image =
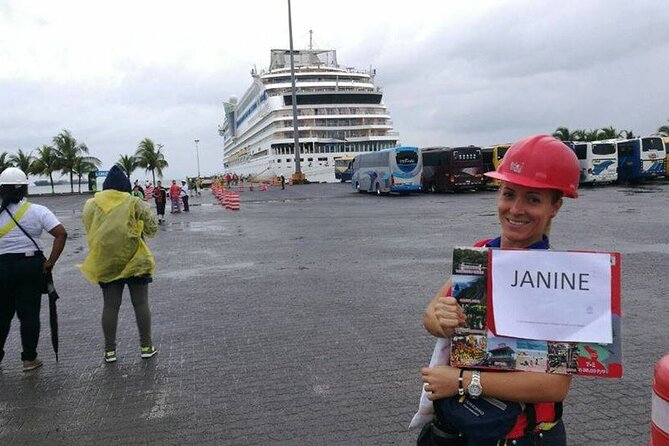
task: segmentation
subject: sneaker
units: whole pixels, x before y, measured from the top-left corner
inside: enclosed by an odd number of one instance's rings
[[[117,357],[115,349],[111,351],[105,351],[104,358],[107,363],[115,362],[117,361]]]
[[[145,346],[141,347],[141,357],[145,359],[151,358],[153,356],[157,353],[157,349],[153,346],[143,347]]]
[[[37,358],[35,360],[29,361],[24,360],[23,363],[23,372],[26,372],[34,370],[42,366],[43,364],[41,360]]]

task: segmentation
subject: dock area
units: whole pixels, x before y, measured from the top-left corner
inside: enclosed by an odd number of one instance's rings
[[[118,362],[104,363],[101,325],[102,295],[99,287],[87,283],[76,267],[88,251],[80,214],[88,195],[36,196],[29,200],[48,206],[66,227],[70,238],[53,274],[59,295],[60,360],[57,364],[49,341],[48,304],[44,299],[39,354],[45,365],[32,373],[21,372],[18,321],[14,319],[0,368],[0,445],[181,444],[243,445],[262,444],[383,444],[412,445],[419,432],[406,429],[418,407],[421,385],[419,368],[429,363],[434,341],[422,327],[423,310],[448,276],[453,247],[497,236],[496,192],[383,196],[355,193],[349,184],[313,184],[240,192],[240,211],[225,210],[207,188],[191,200],[191,212],[169,215],[149,244],[158,265],[149,291],[156,356],[149,360],[140,359],[137,329],[128,293],[124,293],[118,328]],[[563,412],[570,445],[640,445],[649,442],[653,366],[669,349],[666,266],[669,262],[669,183],[657,183],[634,187],[611,186],[582,189],[579,200],[566,200],[552,227],[551,242],[555,248],[622,252],[622,321],[624,378],[617,380],[574,378]],[[46,233],[42,238],[50,249],[51,239]]]

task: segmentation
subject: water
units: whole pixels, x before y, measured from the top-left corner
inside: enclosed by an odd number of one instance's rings
[[[28,187],[28,195],[36,195],[51,194],[52,190],[50,185],[42,186],[37,186],[31,183]],[[54,190],[56,194],[61,193],[70,193],[71,190],[69,182],[66,184],[54,184]],[[88,192],[88,181],[82,181],[81,186],[81,192]],[[99,178],[97,182],[97,191],[102,190],[102,184],[105,178]],[[79,190],[78,184],[75,177],[74,186],[74,191],[76,194]]]

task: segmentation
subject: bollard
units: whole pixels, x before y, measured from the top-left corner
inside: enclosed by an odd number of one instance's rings
[[[669,354],[661,359],[656,363],[654,372],[653,387],[651,421],[651,429],[650,446],[669,446]]]

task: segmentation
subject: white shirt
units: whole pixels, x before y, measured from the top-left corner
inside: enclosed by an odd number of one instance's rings
[[[181,196],[187,196],[189,191],[189,188],[187,184],[185,184],[181,186]]]
[[[49,209],[42,205],[31,203],[29,208],[18,222],[37,243],[43,251],[44,245],[39,238],[43,231],[50,231],[61,223]],[[23,253],[37,250],[35,246],[32,242],[21,230],[18,226],[14,226],[6,235],[0,238],[0,254],[15,253]],[[0,228],[3,228],[11,219],[10,215],[4,210],[0,215]],[[19,209],[25,203],[25,199],[17,204],[11,204],[6,208],[15,216]]]

